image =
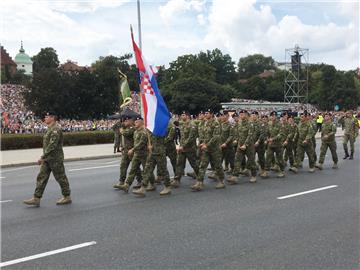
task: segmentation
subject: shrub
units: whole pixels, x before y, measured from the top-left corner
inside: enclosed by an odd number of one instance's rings
[[[96,144],[109,143],[113,142],[113,131],[87,131],[85,132],[79,132],[63,133],[64,137],[64,146],[86,145],[91,144]],[[1,151],[8,150],[21,149],[38,148],[42,147],[43,134],[1,134]]]

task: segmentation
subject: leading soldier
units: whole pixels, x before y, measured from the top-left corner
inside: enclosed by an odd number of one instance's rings
[[[340,122],[344,131],[343,144],[345,155],[343,159],[353,159],[354,151],[355,150],[354,145],[356,137],[358,134],[358,129],[357,122],[355,118],[353,118],[352,113],[351,111],[347,111],[345,116],[341,117]],[[347,143],[350,143],[350,155],[349,155]]]
[[[68,179],[65,173],[64,163],[63,142],[63,136],[61,128],[57,123],[57,114],[53,112],[48,112],[45,116],[44,122],[48,127],[43,139],[43,154],[37,163],[41,165],[39,174],[37,175],[36,187],[33,198],[23,201],[25,205],[40,206],[40,201],[49,179],[51,172],[53,173],[55,180],[59,183],[63,197],[55,203],[58,205],[70,204],[72,201],[70,195],[70,189]]]

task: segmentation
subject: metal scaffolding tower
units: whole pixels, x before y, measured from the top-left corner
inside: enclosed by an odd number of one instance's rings
[[[284,93],[284,102],[295,103],[307,103],[308,99],[308,79],[309,71],[308,73],[309,61],[309,49],[305,49],[301,48],[296,44],[295,47],[290,49],[285,49],[285,70]]]

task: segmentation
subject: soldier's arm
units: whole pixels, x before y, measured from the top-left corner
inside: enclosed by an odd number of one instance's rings
[[[306,141],[310,141],[312,139],[314,131],[312,125],[309,125],[307,130],[307,134],[305,138]]]
[[[182,146],[183,148],[187,148],[191,146],[191,144],[195,139],[196,141],[197,133],[197,126],[193,124],[190,125],[190,130],[188,138],[185,140]]]
[[[220,137],[220,133],[221,131],[219,123],[216,123],[215,121],[215,123],[212,128],[213,128],[213,133],[211,139],[205,144],[209,147],[212,147],[216,142],[217,141],[218,141]]]
[[[225,142],[226,145],[229,145],[233,142],[234,138],[234,127],[232,126],[231,125],[229,135],[226,141]]]
[[[134,143],[134,145],[133,150],[136,151],[142,149],[147,143],[147,134],[145,132],[141,132],[140,135],[139,139]]]
[[[167,135],[165,139],[165,143],[173,142],[175,138],[175,129],[174,127],[170,127],[170,128]]]
[[[327,133],[327,136],[330,137],[336,134],[337,129],[336,128],[334,124],[331,124],[331,131],[328,135]]]
[[[254,125],[249,125],[249,129],[247,137],[244,143],[246,146],[250,146],[249,145],[254,143],[255,129]]]
[[[134,132],[134,129],[132,128],[125,128],[127,129],[123,129],[121,134],[126,137],[130,137],[133,136]]]
[[[51,153],[55,150],[60,138],[60,134],[58,130],[53,130],[50,135],[50,139],[48,144],[44,150],[44,153],[42,157],[41,158],[45,160],[48,158]]]

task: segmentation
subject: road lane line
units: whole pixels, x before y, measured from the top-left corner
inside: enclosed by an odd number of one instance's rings
[[[30,256],[17,259],[0,263],[0,267],[3,267],[20,263],[36,259],[61,253],[77,249],[93,245],[97,244],[96,243],[95,241],[90,241],[92,242],[87,242],[80,244],[55,250],[42,253]]]
[[[279,197],[276,198],[280,200],[289,198],[299,196],[306,194],[315,192],[324,190],[334,188],[339,186],[336,185],[332,185],[328,186],[320,188],[310,190],[298,193],[288,195]]]
[[[12,202],[12,200],[3,200],[5,201],[0,201],[0,203]]]
[[[37,165],[33,165],[31,166],[27,166],[13,169],[3,170],[2,169],[2,173],[4,173],[16,171],[22,170],[34,167],[37,167]]]
[[[0,179],[5,179],[7,177],[1,176],[0,175]]]
[[[113,164],[115,165],[107,165],[103,166],[89,167],[84,168],[72,169],[68,170],[69,172],[71,171],[75,171],[88,170],[101,168],[114,167],[119,167],[119,165],[117,164]]]

